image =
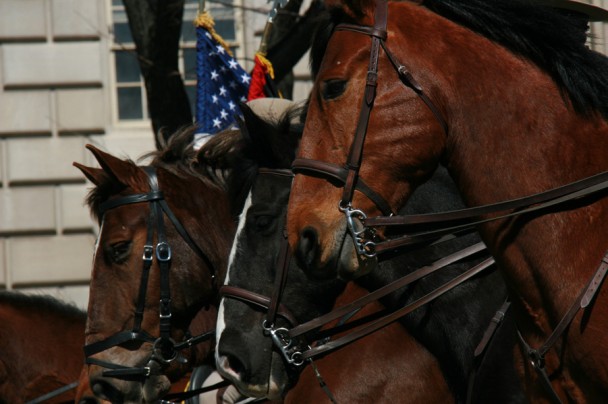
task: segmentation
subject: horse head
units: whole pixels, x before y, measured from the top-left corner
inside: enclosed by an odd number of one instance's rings
[[[192,135],[184,132],[157,155],[151,166],[143,167],[104,152],[93,146],[88,146],[102,168],[93,168],[74,163],[95,186],[87,199],[92,213],[99,221],[100,227],[93,260],[85,347],[91,388],[97,396],[113,402],[155,402],[169,390],[172,381],[179,379],[197,360],[196,355],[205,356],[211,347],[208,341],[196,351],[189,348],[190,342],[207,340],[213,335],[191,337],[189,330],[193,318],[202,310],[214,317],[217,300],[217,285],[221,281],[234,226],[231,204],[222,181],[215,180],[197,165],[195,152],[188,145]],[[174,150],[181,143],[181,153]]]
[[[298,109],[294,110],[292,104],[285,101],[260,100],[249,104],[243,108],[244,118],[241,122],[241,133],[255,177],[240,218],[237,233],[232,247],[225,285],[252,291],[260,296],[269,297],[272,293],[274,276],[277,264],[277,254],[283,241],[284,215],[292,176],[288,169],[293,158],[301,130],[297,123]],[[216,359],[218,369],[222,375],[232,381],[242,393],[251,396],[278,399],[294,384],[298,373],[295,369],[287,366],[283,359],[273,348],[272,341],[262,330],[262,323],[266,317],[266,310],[252,310],[250,304],[231,298],[222,298],[218,315]],[[291,326],[293,322],[307,320],[331,308],[333,299],[344,286],[341,282],[333,280],[321,280],[310,283],[306,282],[306,275],[291,262],[290,267],[290,286],[286,289],[283,305],[289,308],[280,310],[276,323]],[[291,289],[301,286],[306,290],[301,293],[312,293],[317,297],[312,304],[289,299]],[[270,170],[262,174],[262,167]]]

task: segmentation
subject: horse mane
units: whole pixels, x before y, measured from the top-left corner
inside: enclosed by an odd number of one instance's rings
[[[597,111],[608,120],[608,60],[605,56],[586,47],[587,23],[581,16],[543,5],[531,0],[423,0],[422,5],[433,12],[467,28],[505,47],[515,54],[532,62],[548,74],[559,87],[563,97],[571,103],[576,112],[587,115]],[[343,10],[333,9],[326,21],[317,32],[311,52],[311,66],[314,75],[318,71],[325,48],[333,29],[338,22],[355,22]],[[360,15],[355,9],[354,14]]]
[[[233,174],[228,181],[232,183],[229,187],[231,200],[244,201],[255,178],[259,167],[272,168],[290,168],[295,155],[295,151],[303,130],[303,106],[294,107],[276,117],[259,117],[245,104],[241,106],[244,118],[237,119],[238,129],[233,129],[218,133],[202,146],[198,155],[199,164],[207,167],[212,171],[221,171],[227,169],[234,173],[238,173],[238,178]]]
[[[160,144],[160,150],[150,152],[143,155],[140,159],[152,158],[150,165],[157,168],[161,168],[179,177],[192,176],[197,178],[211,186],[217,186],[223,188],[225,185],[225,181],[222,177],[217,175],[204,167],[200,167],[197,160],[198,151],[194,147],[194,135],[196,130],[196,126],[192,125],[183,128],[172,135],[167,142],[159,133],[158,140],[158,144]],[[111,196],[121,192],[126,186],[108,177],[108,180],[103,182],[92,188],[87,197],[86,202],[90,209],[93,215],[98,220],[99,205],[105,201]],[[130,159],[125,159],[127,163],[137,166],[136,162]]]
[[[73,304],[62,301],[50,295],[31,295],[13,291],[0,291],[0,305],[8,305],[17,309],[27,310],[39,312],[43,311],[46,313],[53,313],[65,318],[86,319],[86,312],[80,309]]]

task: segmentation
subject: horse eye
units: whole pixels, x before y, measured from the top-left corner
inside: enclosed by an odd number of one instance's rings
[[[322,90],[322,95],[325,100],[335,99],[336,98],[343,94],[346,88],[347,81],[345,80],[332,79],[327,81],[323,83]]]
[[[266,229],[271,225],[273,221],[273,217],[269,215],[260,215],[255,217],[255,227],[257,231],[262,231]]]
[[[111,262],[119,264],[125,262],[128,258],[130,254],[132,245],[131,241],[122,241],[110,245],[106,248],[104,250],[106,256]]]

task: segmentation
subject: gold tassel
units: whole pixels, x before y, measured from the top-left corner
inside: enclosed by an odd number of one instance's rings
[[[205,29],[212,35],[213,39],[221,45],[230,56],[234,56],[233,55],[227,43],[223,39],[214,29],[215,22],[208,11],[203,11],[205,12],[199,13],[194,21],[194,25],[197,27],[201,27]]]

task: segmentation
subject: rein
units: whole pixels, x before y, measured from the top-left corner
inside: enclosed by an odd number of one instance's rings
[[[107,211],[123,205],[147,202],[150,204],[146,241],[142,257],[143,265],[136,310],[134,316],[134,324],[132,330],[119,332],[105,339],[84,346],[85,362],[110,369],[103,372],[104,377],[128,378],[136,376],[146,377],[162,374],[161,370],[175,359],[184,364],[187,360],[178,353],[182,350],[214,337],[214,330],[202,334],[177,343],[170,337],[171,325],[171,297],[169,279],[172,251],[165,234],[164,215],[168,217],[179,234],[195,253],[207,263],[213,279],[215,279],[215,270],[210,259],[194,241],[190,235],[168,206],[160,189],[155,169],[149,166],[143,168],[148,177],[150,192],[130,195],[104,202],[99,207],[101,221]],[[91,357],[98,353],[131,341],[153,344],[152,354],[147,365],[143,367],[130,367],[100,360]],[[155,258],[160,270],[159,337],[153,337],[141,328],[145,307],[146,293],[150,269]],[[154,232],[158,243],[153,245]]]
[[[220,287],[220,295],[225,298],[233,298],[267,310],[267,314],[262,323],[263,332],[269,336],[287,363],[297,367],[312,359],[351,343],[380,329],[433,300],[492,265],[495,261],[490,257],[415,301],[377,319],[369,319],[353,331],[335,340],[311,347],[307,344],[299,344],[305,335],[313,334],[314,339],[320,328],[337,319],[350,316],[371,302],[376,301],[436,271],[454,263],[484,252],[486,246],[482,243],[478,243],[456,252],[435,262],[428,266],[423,267],[348,304],[319,317],[302,324],[298,322],[280,302],[281,297],[286,281],[291,256],[286,232],[283,230],[280,251],[277,258],[273,293],[271,298],[238,287],[227,285]],[[278,170],[260,169],[259,173],[287,176],[294,176],[289,170]],[[331,336],[343,331],[344,326],[335,326],[322,332],[324,336]],[[286,319],[292,328],[276,327],[277,315]]]

